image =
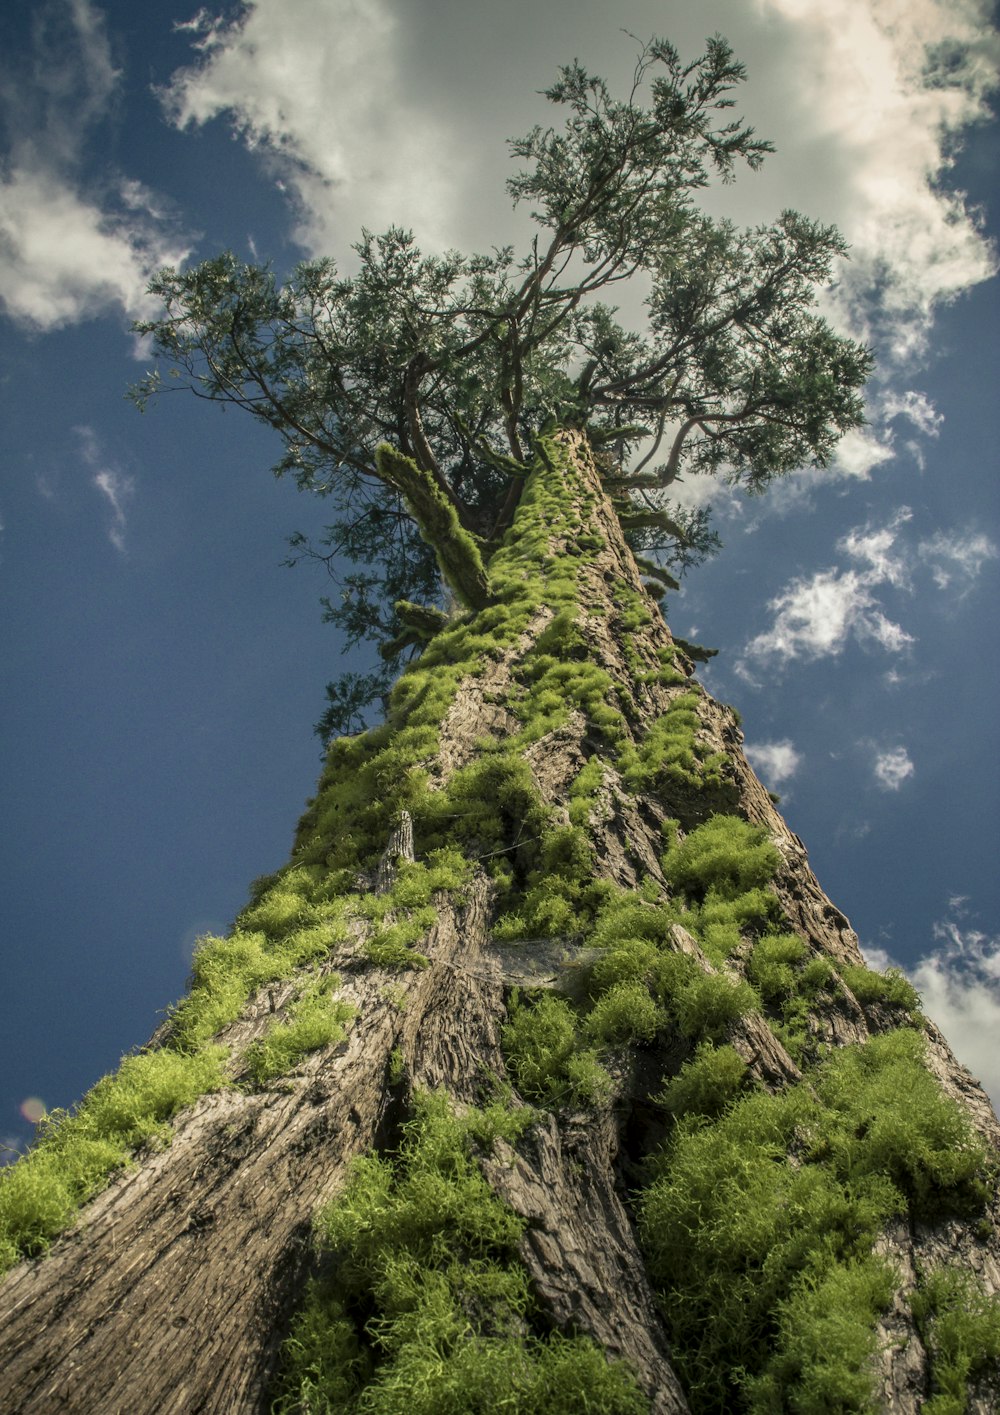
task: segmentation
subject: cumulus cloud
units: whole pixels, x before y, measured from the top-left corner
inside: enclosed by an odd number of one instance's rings
[[[923,352],[937,306],[988,277],[996,268],[996,257],[962,194],[948,191],[944,182],[963,129],[989,116],[988,99],[997,82],[998,39],[987,0],[861,0],[762,0],[763,9],[783,18],[798,61],[788,66],[799,89],[797,136],[801,145],[836,152],[831,197],[837,208],[834,217],[852,245],[851,258],[842,270],[835,296],[843,321],[904,363]]]
[[[126,553],[127,504],[133,498],[135,490],[134,480],[109,462],[97,436],[91,427],[80,426],[74,429],[78,437],[81,456],[86,466],[93,471],[92,484],[106,500],[111,512],[111,520],[108,527],[108,537],[117,550],[122,554]]]
[[[788,738],[775,742],[747,743],[744,747],[744,752],[765,784],[774,788],[791,778],[797,771],[801,763],[802,757]]]
[[[8,161],[0,182],[0,305],[11,319],[34,330],[48,331],[112,309],[136,319],[156,310],[145,291],[151,274],[163,264],[182,262],[188,250],[170,230],[153,196],[140,183],[119,177],[105,179],[99,191],[89,190],[82,176],[87,143],[109,108],[118,80],[101,16],[87,0],[56,0],[40,10],[34,69],[30,75],[0,78],[0,104],[12,136]]]
[[[839,655],[851,641],[899,654],[916,640],[903,626],[889,618],[878,595],[883,587],[910,592],[916,571],[929,571],[940,590],[957,583],[967,591],[986,563],[1000,554],[992,541],[982,532],[938,532],[914,545],[906,541],[904,529],[914,516],[909,507],[900,506],[884,526],[866,525],[852,529],[837,542],[837,550],[855,565],[831,567],[791,581],[768,605],[773,617],[770,627],[749,640],[735,669],[753,684],[753,663],[781,665],[797,659],[809,661]]]
[[[751,639],[735,668],[746,678],[752,680],[749,663],[775,661],[780,665],[795,659],[813,660],[840,654],[852,638],[862,643],[873,643],[891,652],[898,652],[913,642],[912,636],[886,616],[871,589],[878,581],[869,574],[834,569],[818,572],[808,578],[796,579],[768,604],[775,615],[771,628]]]
[[[901,787],[902,783],[914,774],[915,768],[905,747],[898,746],[888,749],[876,750],[873,769],[877,781],[883,789],[896,791]]]
[[[992,936],[966,925],[961,917],[963,901],[953,901],[952,917],[933,925],[933,935],[939,946],[903,969],[922,997],[924,1010],[941,1029],[961,1062],[979,1079],[996,1105],[1000,1105],[1000,1052],[995,1041],[1000,1032],[1000,936]],[[894,961],[881,950],[865,947],[865,954],[872,965],[883,969]]]
[[[401,6],[378,0],[249,0],[234,19],[214,18],[204,9],[186,26],[199,59],[175,73],[163,96],[168,115],[180,127],[198,126],[224,113],[248,147],[259,154],[291,198],[299,218],[298,239],[310,252],[325,252],[345,246],[340,227],[345,206],[352,212],[351,240],[362,223],[378,231],[394,223],[415,227],[425,241],[444,246],[452,240],[456,213],[476,170],[465,147],[464,136],[434,118],[426,89],[414,84]]]

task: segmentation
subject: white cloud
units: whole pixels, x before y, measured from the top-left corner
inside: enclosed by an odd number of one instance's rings
[[[963,926],[954,918],[934,924],[932,933],[941,946],[903,970],[920,993],[925,1011],[939,1026],[961,1062],[979,1079],[996,1106],[1000,1106],[1000,1050],[995,1041],[1000,1032],[1000,938]],[[865,954],[872,966],[883,968],[892,964],[892,959],[881,950],[865,947]]]
[[[774,618],[770,627],[750,640],[735,668],[747,682],[755,682],[750,666],[754,661],[784,663],[798,659],[812,660],[839,655],[852,639],[897,654],[916,641],[904,627],[887,616],[876,592],[882,585],[910,592],[916,570],[929,571],[940,590],[960,579],[968,589],[987,561],[1000,556],[997,546],[982,532],[938,532],[914,546],[905,542],[904,529],[914,516],[909,507],[901,506],[883,527],[868,525],[852,529],[837,542],[837,549],[861,568],[832,567],[793,580],[768,603]]]
[[[876,751],[873,770],[877,781],[886,790],[898,790],[904,781],[914,774],[915,769],[906,749],[902,745],[893,748]]]
[[[88,199],[56,173],[15,168],[2,183],[0,209],[0,300],[8,316],[31,328],[46,332],[112,309],[119,309],[130,319],[152,314],[158,306],[145,294],[149,278],[160,265],[182,261],[187,251],[156,231],[143,213],[117,214]]]
[[[772,788],[776,787],[792,777],[798,771],[802,758],[789,739],[776,742],[748,743],[744,746],[745,754],[767,786]]]
[[[867,480],[873,468],[893,458],[894,454],[891,435],[884,433],[880,436],[872,427],[849,430],[837,445],[833,467],[835,473],[860,480]],[[816,482],[815,472],[809,471],[810,482]]]
[[[760,0],[764,9],[784,18],[796,57],[789,56],[789,72],[798,76],[797,140],[836,159],[825,167],[833,216],[852,244],[851,261],[844,267],[836,296],[844,319],[860,333],[877,336],[882,347],[904,362],[924,349],[936,306],[990,276],[996,259],[961,194],[949,193],[941,183],[951,165],[957,138],[965,127],[988,116],[987,96],[996,86],[998,41],[988,0],[824,0]]]
[[[935,583],[941,590],[947,587],[958,577],[964,579],[967,585],[979,575],[986,561],[997,558],[1000,552],[995,544],[982,532],[969,531],[964,533],[939,531],[931,537],[920,542],[917,548],[917,556],[929,567]]]
[[[913,390],[898,393],[890,391],[883,397],[880,410],[882,417],[888,420],[901,416],[906,418],[925,436],[934,437],[938,436],[945,417],[939,413],[926,395]]]
[[[164,224],[164,213],[143,185],[128,179],[107,180],[99,192],[86,191],[81,175],[86,146],[108,109],[118,82],[101,16],[87,0],[60,0],[39,8],[35,64],[30,79],[0,77],[0,101],[11,137],[8,161],[0,182],[0,306],[13,321],[44,332],[114,309],[136,319],[157,309],[145,292],[150,276],[162,265],[184,260],[188,250]]]
[[[81,456],[86,465],[94,472],[92,483],[108,502],[112,515],[108,531],[108,537],[119,552],[124,554],[126,550],[125,533],[127,526],[126,506],[135,494],[134,480],[109,463],[94,431],[86,426],[79,426],[74,429],[79,439]]]
[[[869,566],[865,579],[871,584],[886,582],[897,586],[905,584],[908,578],[908,569],[904,558],[896,549],[900,528],[912,519],[913,514],[909,507],[901,506],[887,525],[880,529],[866,528],[856,528],[846,534],[838,543],[838,549]]]
[[[182,129],[226,114],[247,146],[258,153],[291,196],[300,220],[297,239],[314,254],[344,247],[343,216],[350,209],[349,239],[356,239],[362,224],[379,231],[394,223],[412,226],[431,244],[446,245],[453,241],[455,219],[481,169],[461,130],[445,126],[432,114],[431,92],[420,84],[410,64],[402,8],[382,0],[248,0],[235,20],[212,19],[204,9],[185,29],[193,34],[199,61],[175,73],[163,96],[169,116]]]
[[[808,579],[796,579],[780,594],[769,602],[775,618],[770,629],[754,637],[747,646],[737,668],[748,679],[746,660],[777,660],[781,663],[800,658],[811,660],[840,654],[852,637],[859,642],[873,642],[891,652],[899,652],[914,641],[912,636],[885,615],[872,592],[872,573],[864,574],[854,570],[840,571],[836,569],[818,572]]]

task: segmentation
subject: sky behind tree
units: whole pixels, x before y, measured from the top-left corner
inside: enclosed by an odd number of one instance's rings
[[[1000,893],[995,866],[998,817],[996,393],[1000,315],[996,269],[998,126],[989,109],[1000,46],[990,7],[975,0],[707,0],[701,5],[623,0],[614,14],[592,0],[512,0],[504,6],[429,0],[258,0],[219,17],[191,6],[16,0],[1,72],[0,264],[2,440],[0,563],[4,665],[0,707],[3,1005],[0,1050],[0,1137],[21,1146],[41,1105],[65,1106],[148,1034],[183,986],[195,937],[229,926],[253,876],[280,866],[320,765],[313,735],[327,679],[364,665],[320,621],[321,577],[281,567],[288,535],[321,530],[324,508],[268,474],[280,450],[262,428],[186,397],[166,397],[142,419],[122,398],[148,365],[128,323],[156,313],[145,286],[156,268],[233,250],[286,271],[302,256],[333,255],[347,272],[361,227],[405,225],[429,251],[524,242],[531,225],[506,199],[507,139],[552,118],[539,92],[574,55],[620,90],[632,76],[637,37],[665,34],[691,59],[718,30],[749,69],[736,108],[778,147],[761,171],[704,191],[707,210],[752,225],[791,207],[841,228],[853,250],[822,304],[839,329],[872,342],[880,364],[869,391],[869,427],[846,438],[831,468],[795,474],[755,501],[697,479],[682,488],[690,504],[711,502],[726,548],[667,601],[671,627],[722,650],[701,676],[710,691],[741,708],[751,758],[807,847],[822,884],[852,920],[871,959],[905,967],[962,1059],[1000,1095]],[[623,314],[641,307],[639,289],[621,293]]]

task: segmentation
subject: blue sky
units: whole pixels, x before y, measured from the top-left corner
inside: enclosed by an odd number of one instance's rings
[[[740,502],[701,484],[684,488],[691,500],[712,499],[726,548],[669,602],[672,627],[722,650],[702,678],[743,713],[750,752],[874,961],[907,968],[961,1057],[1000,1096],[1000,890],[998,886],[997,389],[1000,301],[995,273],[999,132],[988,106],[1000,49],[989,7],[976,0],[620,0],[612,21],[597,0],[513,0],[503,6],[436,0],[261,0],[218,19],[192,5],[13,0],[0,76],[4,160],[0,172],[0,618],[4,671],[0,684],[0,960],[0,1139],[13,1148],[30,1138],[34,1102],[66,1106],[150,1033],[184,985],[194,938],[231,922],[253,877],[281,865],[320,764],[313,727],[327,681],[347,666],[342,644],[320,620],[318,574],[282,567],[287,535],[320,528],[323,509],[269,475],[279,451],[262,429],[186,398],[166,398],[143,418],[122,397],[146,366],[128,324],[151,310],[144,286],[159,264],[201,259],[227,248],[286,268],[304,255],[333,254],[347,266],[360,226],[410,225],[426,247],[484,248],[524,234],[504,195],[505,139],[546,118],[538,92],[573,55],[615,81],[629,75],[635,47],[618,29],[668,35],[692,58],[708,33],[724,32],[750,68],[740,106],[779,151],[759,175],[705,195],[710,210],[753,224],[789,206],[842,227],[853,257],[823,301],[832,320],[876,345],[880,371],[870,390],[870,423],[825,474],[795,474],[765,499]]]

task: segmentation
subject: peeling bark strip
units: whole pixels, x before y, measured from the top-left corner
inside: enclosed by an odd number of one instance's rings
[[[634,1211],[643,1162],[674,1130],[662,1090],[694,1058],[731,1047],[741,1097],[813,1093],[820,1115],[821,1047],[841,1056],[914,1020],[892,1000],[860,999],[842,980],[863,964],[854,931],[817,884],[800,841],[789,831],[743,755],[734,714],[701,691],[648,596],[581,435],[554,438],[548,464],[527,483],[513,534],[488,567],[496,603],[438,634],[396,698],[388,732],[355,739],[344,748],[344,781],[372,800],[341,808],[334,777],[304,817],[290,871],[304,871],[317,899],[334,876],[357,894],[352,926],[325,954],[257,992],[216,1038],[230,1049],[229,1077],[244,1080],[246,1049],[289,1013],[307,978],[336,972],[355,1017],[343,1042],[314,1050],[263,1091],[231,1086],[199,1100],[174,1119],[169,1147],[142,1151],[134,1168],[118,1173],[44,1258],[20,1263],[0,1285],[0,1410],[6,1415],[184,1415],[267,1411],[281,1349],[313,1261],[309,1226],[315,1210],[341,1193],[353,1157],[396,1146],[414,1091],[444,1090],[457,1108],[481,1102],[484,1085],[528,1074],[503,1038],[516,1012],[511,988],[553,1001],[576,999],[577,1048],[589,1049],[607,1088],[582,1105],[569,1092],[546,1108],[515,1147],[499,1141],[480,1167],[494,1194],[527,1223],[519,1249],[545,1320],[554,1331],[591,1338],[612,1359],[628,1362],[656,1415],[706,1408],[678,1376],[691,1354],[670,1349],[671,1307],[655,1294]],[[999,1211],[995,1187],[975,1204],[925,1208],[884,1223],[876,1244],[896,1283],[873,1340],[874,1408],[914,1415],[933,1393],[934,1319],[915,1319],[912,1296],[936,1268],[957,1264],[988,1296],[1000,1293]],[[631,933],[656,919],[660,934],[634,938],[636,958],[666,959],[677,977],[707,979],[735,999],[755,980],[765,1010],[738,1009],[709,1041],[667,990],[630,983],[646,1009],[647,1031],[593,1030],[611,991],[594,981],[621,938],[601,934],[607,900],[632,904]],[[771,874],[754,907],[771,915],[713,956],[700,907],[685,898],[678,852],[719,815],[734,816]],[[382,966],[372,941],[411,907],[403,902],[424,861],[455,843],[466,853],[466,882],[433,896],[433,922],[416,946],[426,966]],[[994,1154],[1000,1153],[1000,1127],[979,1085],[958,1065],[936,1027],[919,1019],[931,1073]],[[783,973],[762,973],[759,933],[814,971],[817,984],[798,1032],[782,1010]],[[985,1415],[1000,1402],[994,1371],[974,1371],[967,1409]],[[419,714],[443,681],[453,685],[434,723]],[[818,1162],[798,1138],[791,1162],[798,1170]],[[565,860],[584,840],[587,853],[575,876]],[[479,635],[471,660],[463,657],[463,634]],[[402,753],[387,776],[379,751]],[[150,1045],[172,1046],[169,1022]]]

